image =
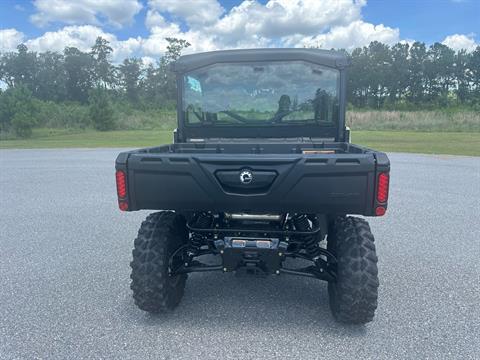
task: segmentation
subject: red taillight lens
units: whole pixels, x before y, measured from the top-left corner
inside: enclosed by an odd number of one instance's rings
[[[124,171],[118,170],[117,169],[116,174],[117,194],[120,199],[124,199],[126,197],[127,193],[126,176]]]
[[[378,175],[377,190],[377,198],[378,202],[383,203],[384,203],[388,200],[389,182],[389,174],[387,173],[381,173]]]

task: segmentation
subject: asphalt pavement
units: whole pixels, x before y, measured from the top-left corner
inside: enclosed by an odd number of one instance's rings
[[[282,276],[263,278],[239,278],[232,274],[212,273],[194,274],[189,277],[183,301],[172,314],[153,316],[138,310],[133,303],[129,286],[131,248],[139,226],[147,212],[123,213],[117,210],[114,176],[114,160],[119,150],[111,149],[1,150],[0,158],[0,359],[7,359],[137,359],[401,359],[480,359],[480,158],[405,154],[390,154],[392,165],[389,210],[385,217],[369,219],[376,239],[380,276],[379,305],[374,322],[364,326],[347,326],[336,323],[328,310],[327,284],[313,279]]]

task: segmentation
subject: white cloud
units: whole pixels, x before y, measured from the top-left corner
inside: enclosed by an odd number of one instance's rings
[[[142,49],[144,54],[151,56],[161,56],[165,51],[168,43],[164,38],[171,37],[186,40],[192,45],[183,52],[187,53],[209,51],[217,50],[218,46],[214,44],[212,38],[204,35],[200,32],[196,31],[192,31],[182,32],[178,26],[174,24],[171,24],[166,27],[160,27],[156,26],[151,29],[151,33],[148,38],[144,39],[142,42]]]
[[[180,37],[184,38],[184,35],[181,31],[178,25],[172,23],[165,26],[155,26],[150,29],[151,33],[148,38],[143,40],[142,47],[144,54],[149,55],[158,55],[163,54],[165,50],[168,43],[164,38],[171,37]]]
[[[142,48],[143,40],[140,36],[136,38],[130,38],[126,40],[118,40],[116,39],[110,43],[113,50],[112,56],[114,62],[122,62],[126,58],[134,56],[138,57],[138,56],[142,54]]]
[[[153,27],[157,26],[161,27],[168,26],[168,24],[164,18],[158,11],[152,10],[148,10],[146,15],[145,22],[145,26],[149,29],[153,28]]]
[[[181,0],[183,1],[175,0],[149,0],[149,7],[161,13],[166,12],[180,19],[184,19],[187,24],[192,28],[208,25],[215,23],[225,10],[219,3],[217,0]]]
[[[301,38],[297,36],[287,37],[283,40],[289,45],[297,47],[318,47],[327,49],[334,48],[342,48],[350,50],[356,47],[365,46],[374,41],[378,41],[387,44],[393,44],[400,41],[399,30],[382,25],[375,25],[358,20],[344,26],[336,26],[326,33],[310,37],[305,37]]]
[[[38,11],[33,17],[34,21],[41,25],[56,21],[62,21],[69,24],[81,23],[83,25],[69,25],[54,31],[45,32],[42,36],[28,40],[27,44],[32,50],[41,51],[52,50],[61,51],[67,46],[74,46],[88,52],[98,35],[108,40],[114,50],[113,59],[116,63],[130,56],[144,57],[151,63],[165,52],[167,44],[166,37],[173,37],[187,40],[192,46],[184,51],[187,53],[233,48],[278,47],[291,47],[316,46],[324,48],[352,48],[366,45],[375,40],[390,44],[401,41],[398,28],[392,28],[382,24],[373,24],[363,21],[361,12],[367,0],[269,0],[265,3],[261,3],[257,0],[244,0],[238,5],[226,12],[217,0],[148,0],[148,8],[144,21],[150,33],[145,37],[138,37],[120,40],[113,34],[102,29],[99,24],[101,19],[107,19],[109,23],[119,25],[130,22],[141,7],[139,0],[125,0],[119,5],[119,0],[80,0],[68,2],[64,0],[35,0],[34,4]],[[14,29],[9,29],[8,44],[15,43],[15,38],[25,39],[22,34]]]
[[[59,22],[69,24],[89,24],[98,25],[102,22],[98,19],[103,17],[107,19],[108,23],[118,28],[132,23],[134,17],[142,8],[141,3],[137,0],[122,0],[121,2],[117,0],[77,0],[73,1],[61,0],[35,0],[34,5],[37,11],[29,18],[34,24],[41,27],[47,25],[52,22]]]
[[[25,37],[23,33],[16,30],[16,29],[11,28],[9,29],[0,29],[0,52],[4,52],[13,51],[16,49],[17,45],[21,44],[24,41]]]
[[[146,26],[151,29],[151,35],[146,41],[146,51],[150,54],[162,54],[166,44],[162,39],[165,35],[187,39],[193,46],[186,51],[204,51],[218,49],[247,47],[298,46],[305,44],[316,44],[320,39],[325,46],[350,48],[364,43],[370,39],[380,40],[387,39],[391,42],[399,37],[398,30],[381,25],[376,26],[361,21],[361,10],[367,1],[362,0],[270,0],[265,5],[255,0],[245,0],[226,13],[216,0],[179,1],[173,0],[150,0],[149,5],[150,9],[147,13]],[[164,17],[168,14],[174,20],[184,20],[189,26],[188,30],[182,31],[179,25],[167,22]],[[340,45],[333,44],[338,38]],[[355,24],[354,29],[350,25]]]
[[[255,0],[245,0],[218,19],[209,26],[205,26],[202,30],[203,35],[211,38],[218,48],[274,46],[280,37],[305,36],[313,36],[326,31],[335,26],[342,26],[361,18],[361,9],[365,4],[365,0],[269,0],[266,4],[262,4]],[[215,12],[209,15],[212,17],[219,14]]]
[[[361,14],[361,9],[366,2],[362,0],[357,1],[345,0],[270,0],[264,5],[254,1],[245,1],[239,6],[232,9],[231,12],[220,21],[220,28],[225,27],[228,23],[232,23],[234,29],[244,25],[247,33],[251,34],[254,30],[257,35],[268,37],[280,37],[294,34],[313,35],[326,30],[332,26],[345,25],[360,18]]]
[[[65,47],[76,47],[83,51],[89,50],[95,42],[95,40],[99,35],[110,41],[114,40],[117,38],[112,34],[105,33],[101,28],[90,25],[84,25],[82,26],[68,26],[56,31],[46,32],[41,36],[27,41],[26,44],[31,50],[41,52],[49,50],[62,52]]]
[[[470,52],[475,50],[477,46],[480,46],[480,44],[476,42],[474,38],[474,34],[470,34],[466,35],[462,34],[454,34],[446,37],[441,43],[451,48],[456,51],[464,49]]]
[[[83,51],[89,51],[95,42],[96,39],[99,35],[109,41],[113,50],[112,57],[113,61],[118,62],[139,52],[143,41],[141,38],[131,38],[121,41],[113,34],[105,32],[100,28],[95,26],[89,25],[77,26],[67,26],[57,31],[44,33],[42,36],[26,41],[27,47],[34,51],[43,52],[48,50],[62,52],[65,47],[75,47]]]
[[[168,43],[164,38],[171,37],[187,40],[192,45],[184,53],[206,51],[218,49],[217,45],[213,43],[213,39],[211,35],[207,35],[204,31],[198,30],[194,30],[182,31],[179,25],[175,23],[168,23],[162,15],[158,11],[152,10],[148,10],[146,18],[146,26],[150,29],[150,33],[149,37],[143,40],[142,47],[145,54],[148,55],[160,56],[164,53]]]

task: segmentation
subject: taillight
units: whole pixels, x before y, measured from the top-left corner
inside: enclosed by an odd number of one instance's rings
[[[116,177],[116,182],[118,199],[118,203],[119,209],[123,211],[127,211],[129,207],[127,199],[126,200],[127,194],[127,185],[126,176],[125,172],[121,170],[117,170],[115,175]]]
[[[126,176],[124,171],[118,170],[116,172],[116,178],[117,194],[119,198],[119,199],[123,199],[126,197],[127,193]]]
[[[378,202],[383,203],[387,202],[388,198],[389,184],[389,174],[387,173],[381,173],[378,175],[377,188],[377,198]]]

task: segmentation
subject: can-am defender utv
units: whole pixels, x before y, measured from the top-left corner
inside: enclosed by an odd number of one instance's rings
[[[390,164],[386,154],[349,143],[349,129],[345,125],[347,58],[341,53],[311,49],[258,49],[222,51],[183,56],[172,65],[177,77],[178,99],[178,125],[172,144],[120,153],[116,161],[116,177],[119,208],[124,211],[160,210],[148,216],[141,226],[134,244],[131,283],[135,303],[143,310],[155,313],[175,308],[182,298],[188,273],[210,271],[305,276],[327,281],[331,310],[337,320],[349,323],[365,323],[372,320],[377,306],[378,275],[374,238],[366,220],[346,215],[383,216],[387,208]],[[303,266],[293,268],[287,265],[287,258],[302,259]],[[205,255],[218,257],[217,265],[209,265],[201,259]]]

